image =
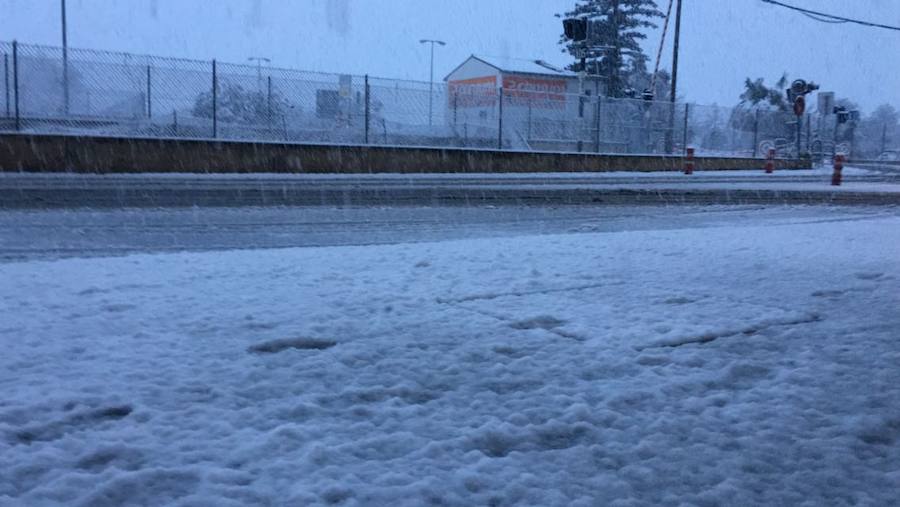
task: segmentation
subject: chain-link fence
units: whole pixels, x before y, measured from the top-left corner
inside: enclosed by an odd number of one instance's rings
[[[137,137],[242,140],[300,143],[324,143],[641,154],[681,154],[689,144],[700,154],[745,157],[763,156],[773,147],[780,156],[825,156],[836,151],[850,152],[854,132],[828,116],[808,115],[799,119],[791,114],[762,110],[602,97],[596,93],[574,94],[543,90],[483,88],[453,88],[442,82],[433,84],[353,75],[330,74],[251,65],[147,56],[0,42],[3,78],[0,82],[0,132],[67,133]]]

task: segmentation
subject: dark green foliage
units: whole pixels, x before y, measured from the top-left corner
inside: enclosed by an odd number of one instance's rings
[[[732,128],[739,131],[748,132],[757,131],[759,139],[778,138],[791,138],[795,135],[794,131],[787,122],[793,119],[792,105],[788,103],[785,91],[789,83],[788,74],[783,74],[772,87],[766,85],[763,78],[758,78],[754,80],[747,78],[744,83],[745,89],[740,95],[740,103],[732,110],[729,123]],[[761,114],[756,111],[766,113]]]
[[[654,0],[578,0],[573,10],[566,12],[563,17],[584,17],[588,19],[588,38],[584,46],[584,56],[589,62],[597,60],[597,67],[589,67],[589,73],[602,75],[608,84],[607,95],[613,97],[621,97],[630,86],[639,92],[649,84],[647,65],[649,59],[641,47],[640,42],[648,37],[644,32],[648,29],[657,27],[653,19],[665,17]],[[578,60],[582,56],[579,50],[582,46],[561,37],[560,44],[565,47],[563,51],[569,53]]]
[[[779,80],[775,83],[774,87],[770,88],[765,85],[763,78],[758,78],[754,80],[747,78],[744,83],[745,89],[740,96],[741,101],[740,105],[748,109],[760,108],[787,112],[791,110],[792,105],[788,103],[785,91],[788,85],[788,77],[784,73]]]

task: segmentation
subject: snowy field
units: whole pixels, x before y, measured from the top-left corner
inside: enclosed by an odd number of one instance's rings
[[[750,225],[744,221],[718,227],[506,237],[385,245],[151,254],[0,263],[0,505],[211,505],[535,505],[887,505],[896,503],[900,484],[900,217],[896,210],[873,216]]]

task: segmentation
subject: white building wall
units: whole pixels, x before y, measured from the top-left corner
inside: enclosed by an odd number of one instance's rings
[[[497,100],[501,77],[500,70],[475,58],[470,58],[447,76],[447,112],[445,116],[447,124],[453,126],[462,137],[496,137],[496,130],[499,116]]]
[[[525,147],[533,141],[539,142],[580,139],[591,142],[596,124],[596,99],[598,86],[593,82],[587,80],[584,85],[589,97],[580,100],[581,85],[577,77],[564,75],[504,72],[475,58],[470,58],[447,76],[447,100],[446,123],[462,136],[497,138],[500,124],[499,87],[504,84],[503,119],[503,139],[512,147]]]

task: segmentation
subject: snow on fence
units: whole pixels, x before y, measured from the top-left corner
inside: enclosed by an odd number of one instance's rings
[[[396,80],[366,76],[333,74],[270,67],[87,50],[32,45],[0,42],[3,78],[0,82],[0,132],[106,135],[132,137],[213,139],[305,143],[365,144],[428,147],[467,147],[508,150],[653,154],[682,154],[688,145],[695,147],[698,155],[759,157],[771,143],[784,156],[797,156],[791,128],[795,117],[771,111],[745,111],[735,108],[558,93],[489,88],[475,91],[448,88],[446,84]],[[806,134],[801,151],[831,146]]]

